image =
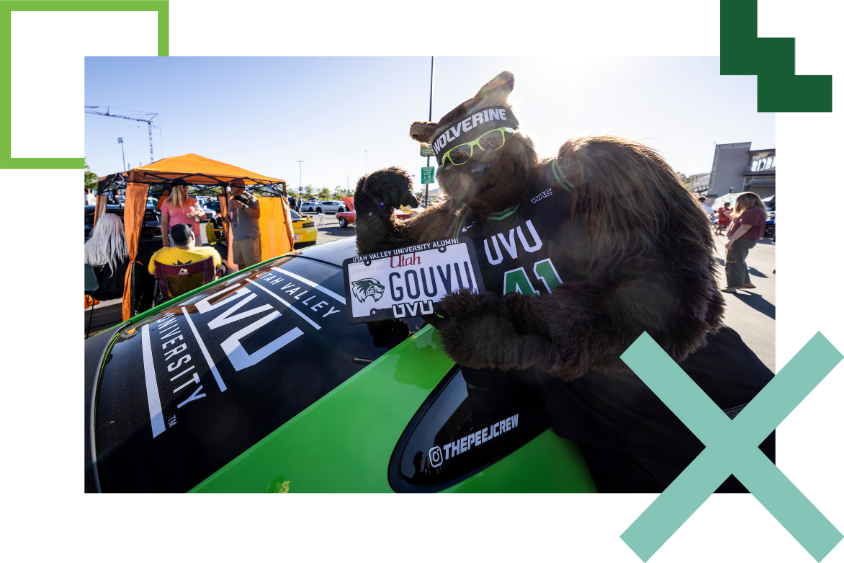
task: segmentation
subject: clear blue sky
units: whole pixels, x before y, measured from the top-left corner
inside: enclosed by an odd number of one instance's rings
[[[345,186],[347,174],[351,188],[363,173],[395,164],[418,176],[426,160],[419,156],[419,145],[407,136],[411,121],[428,119],[430,57],[249,57],[87,57],[85,103],[159,113],[162,131],[154,130],[155,159],[192,152],[287,181],[289,187],[299,186],[299,160],[303,160],[301,183],[319,188]],[[658,150],[676,170],[689,174],[711,171],[715,143],[752,142],[754,149],[775,148],[774,113],[756,113],[756,76],[720,76],[718,58],[572,58],[562,61],[550,58],[440,57],[436,59],[432,121],[436,121],[499,72],[506,69],[515,73],[516,85],[511,97],[523,131],[533,138],[541,156],[551,156],[567,138],[584,133],[610,133],[636,138]],[[127,164],[149,163],[147,124],[111,118],[85,115],[85,157],[98,176],[123,169],[117,137],[124,138]]]

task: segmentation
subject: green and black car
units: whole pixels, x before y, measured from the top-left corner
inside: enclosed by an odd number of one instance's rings
[[[355,240],[351,239],[318,246],[271,260],[182,296],[85,341],[85,488],[92,492],[593,492],[595,488],[577,445],[553,434],[541,399],[533,388],[510,380],[482,388],[466,382],[461,369],[442,350],[437,331],[418,318],[408,320],[409,327],[386,324],[350,324],[347,319],[342,262],[355,254]]]

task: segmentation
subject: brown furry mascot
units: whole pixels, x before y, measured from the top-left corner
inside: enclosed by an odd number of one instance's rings
[[[514,75],[504,71],[437,122],[413,122],[410,137],[432,145],[438,160],[437,180],[448,198],[406,221],[397,221],[391,212],[401,204],[416,207],[410,175],[397,167],[381,170],[359,179],[355,196],[358,252],[364,254],[467,235],[473,240],[487,292],[480,295],[462,291],[448,296],[441,304],[442,316],[429,319],[440,331],[445,353],[480,379],[494,371],[533,380],[542,391],[556,433],[579,442],[600,491],[662,491],[703,446],[618,358],[645,331],[725,410],[746,404],[773,375],[731,329],[721,328],[725,304],[717,285],[714,245],[708,220],[669,166],[654,151],[636,141],[610,136],[589,136],[565,141],[555,158],[539,159],[531,140],[521,132],[508,97],[514,86]]]

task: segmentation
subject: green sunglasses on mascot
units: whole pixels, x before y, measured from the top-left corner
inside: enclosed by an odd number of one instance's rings
[[[464,164],[470,160],[473,154],[473,148],[476,144],[481,151],[496,151],[503,147],[506,141],[506,134],[513,134],[515,130],[509,127],[501,127],[490,131],[471,141],[454,147],[446,152],[442,158],[442,163],[449,161],[456,166]]]
[[[478,145],[480,151],[495,151],[504,146],[508,134],[512,135],[519,127],[519,122],[513,113],[512,108],[504,106],[475,108],[472,112],[453,117],[449,122],[435,125],[440,130],[437,139],[431,139],[433,149],[436,156],[438,165],[442,166],[449,162],[456,166],[464,164],[472,158],[474,146]],[[472,137],[476,137],[470,141],[463,140]]]

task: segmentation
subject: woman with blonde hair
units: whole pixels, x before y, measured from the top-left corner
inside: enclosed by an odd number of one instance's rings
[[[199,220],[207,218],[195,199],[187,195],[188,187],[182,180],[174,180],[171,187],[170,193],[161,206],[161,230],[164,247],[172,246],[172,242],[169,236],[170,230],[175,224],[188,224],[192,229],[197,241],[202,241],[199,226]]]
[[[752,192],[744,192],[737,196],[733,219],[726,233],[729,239],[726,245],[727,252],[725,264],[727,286],[722,291],[734,294],[738,288],[756,288],[751,282],[746,261],[749,250],[755,246],[757,240],[763,236],[767,217],[766,208],[759,196]]]

